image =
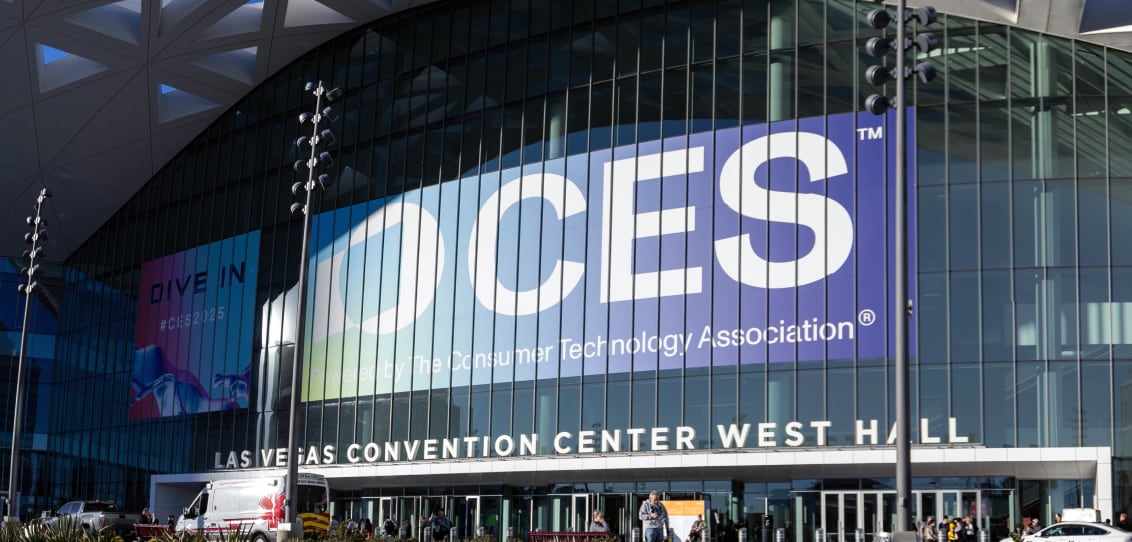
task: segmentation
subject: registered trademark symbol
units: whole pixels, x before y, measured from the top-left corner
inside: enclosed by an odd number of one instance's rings
[[[858,319],[859,324],[863,326],[871,326],[876,320],[876,316],[873,310],[869,309],[865,309],[859,312]]]

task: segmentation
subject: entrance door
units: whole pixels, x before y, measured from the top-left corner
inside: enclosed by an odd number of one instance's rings
[[[458,496],[450,498],[448,517],[452,525],[450,539],[462,540],[474,538],[480,525],[480,496]]]
[[[583,532],[587,530],[592,512],[597,504],[597,499],[595,494],[585,493],[580,494],[573,494],[571,497],[571,513],[570,530],[577,532]]]
[[[892,491],[830,491],[822,493],[820,526],[824,531],[826,540],[817,542],[873,542],[878,533],[891,533],[896,522],[896,493]],[[929,516],[934,516],[937,524],[944,517],[952,518],[970,516],[977,527],[983,525],[981,495],[980,491],[936,490],[913,491],[914,514],[917,525]]]

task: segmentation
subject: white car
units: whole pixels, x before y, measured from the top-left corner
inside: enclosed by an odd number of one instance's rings
[[[1022,542],[1132,542],[1132,533],[1127,532],[1113,526],[1101,523],[1077,522],[1061,522],[1046,527],[1033,534],[1025,535]]]

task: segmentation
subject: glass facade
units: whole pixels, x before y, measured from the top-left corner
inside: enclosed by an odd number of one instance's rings
[[[734,448],[733,430],[750,425],[749,448],[882,446],[893,421],[890,262],[891,150],[886,119],[859,112],[866,96],[864,42],[876,33],[863,22],[873,3],[833,0],[551,1],[437,2],[366,25],[328,42],[254,90],[182,151],[66,263],[46,479],[37,487],[51,506],[75,494],[108,499],[134,509],[149,501],[150,475],[280,465],[274,450],[285,446],[296,288],[300,259],[312,263],[300,425],[307,464],[365,464],[585,454],[588,434],[594,452],[655,454]],[[1095,487],[1092,476],[1027,479],[1010,474],[915,477],[922,510],[973,513],[1001,535],[1023,516],[1049,520],[1061,506],[1087,505],[1097,492],[1122,509],[1130,500],[1132,391],[1132,249],[1121,234],[1132,222],[1132,72],[1129,55],[1059,38],[943,14],[937,81],[910,86],[914,100],[914,352],[911,369],[914,442],[992,448],[1106,447],[1113,460],[1112,487]],[[566,530],[570,512],[602,505],[621,532],[633,526],[636,498],[658,488],[670,499],[703,499],[722,518],[755,523],[770,514],[800,542],[845,510],[891,510],[893,480],[885,475],[710,475],[689,471],[544,481],[410,482],[387,488],[377,480],[331,481],[336,509],[406,517],[439,505],[462,511],[465,527]],[[297,139],[308,132],[296,119],[314,102],[302,85],[320,80],[343,89],[330,174],[338,182],[314,204],[312,255],[300,255],[301,221],[289,215]],[[764,440],[757,424],[775,424]]]

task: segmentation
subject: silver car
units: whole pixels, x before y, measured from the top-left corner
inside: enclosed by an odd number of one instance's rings
[[[1107,524],[1082,522],[1062,522],[1045,527],[1037,532],[1023,537],[1023,542],[1132,542],[1132,534]]]

